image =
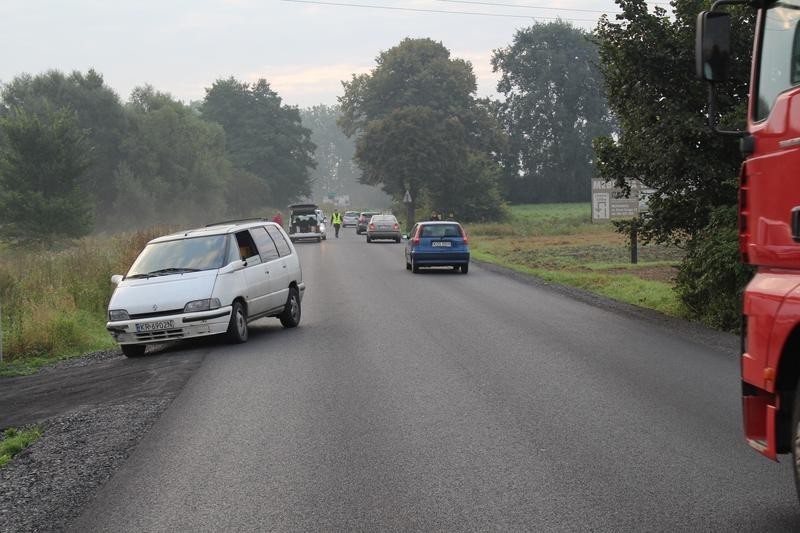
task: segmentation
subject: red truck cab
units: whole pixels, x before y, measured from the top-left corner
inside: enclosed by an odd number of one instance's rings
[[[756,267],[756,273],[744,292],[741,367],[744,431],[747,444],[774,461],[781,453],[793,453],[796,484],[800,492],[800,366],[800,0],[761,2],[722,0],[698,17],[697,54],[698,75],[712,84],[712,102],[714,83],[724,80],[728,53],[729,17],[718,9],[724,4],[748,4],[757,9],[756,25],[746,132],[720,132],[740,136],[746,158],[741,167],[739,194],[739,240],[742,261]]]

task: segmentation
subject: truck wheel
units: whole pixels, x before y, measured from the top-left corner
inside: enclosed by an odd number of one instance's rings
[[[143,344],[123,344],[125,345],[120,345],[122,352],[126,357],[130,358],[134,358],[143,356],[147,347]]]
[[[793,469],[796,491],[800,500],[800,381],[799,379],[795,392],[793,404],[792,420],[791,439],[791,448]]]
[[[281,324],[287,328],[292,328],[299,325],[301,317],[301,306],[298,292],[296,288],[291,287],[287,301],[284,310],[279,317]]]
[[[228,339],[231,343],[238,344],[246,342],[248,338],[247,314],[242,303],[238,301],[234,301],[231,316],[227,332]]]

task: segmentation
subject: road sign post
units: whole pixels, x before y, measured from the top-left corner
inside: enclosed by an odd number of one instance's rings
[[[403,199],[407,209],[407,225],[408,231],[412,227],[415,222],[414,218],[414,209],[413,200],[409,190],[406,190]]]
[[[0,304],[0,363],[2,363],[3,359],[3,337],[2,318],[2,308]]]

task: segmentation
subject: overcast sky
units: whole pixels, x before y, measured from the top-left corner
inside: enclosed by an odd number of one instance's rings
[[[478,1],[432,0],[322,0],[315,2],[276,0],[0,0],[0,81],[7,82],[20,73],[37,74],[52,68],[64,71],[96,69],[124,101],[134,87],[148,83],[184,101],[202,99],[213,80],[232,76],[249,82],[265,77],[287,104],[305,107],[320,103],[333,104],[342,92],[341,81],[374,68],[375,56],[407,37],[428,37],[441,42],[457,57],[471,61],[478,80],[479,96],[494,95],[496,80],[489,63],[492,51],[509,45],[518,29],[559,17],[589,31],[604,11],[615,13],[618,9],[612,0],[494,0]],[[424,11],[453,11],[449,14]]]

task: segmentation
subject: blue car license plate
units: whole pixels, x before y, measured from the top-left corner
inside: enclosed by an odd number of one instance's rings
[[[434,247],[451,247],[452,243],[449,241],[434,241],[430,244]]]

